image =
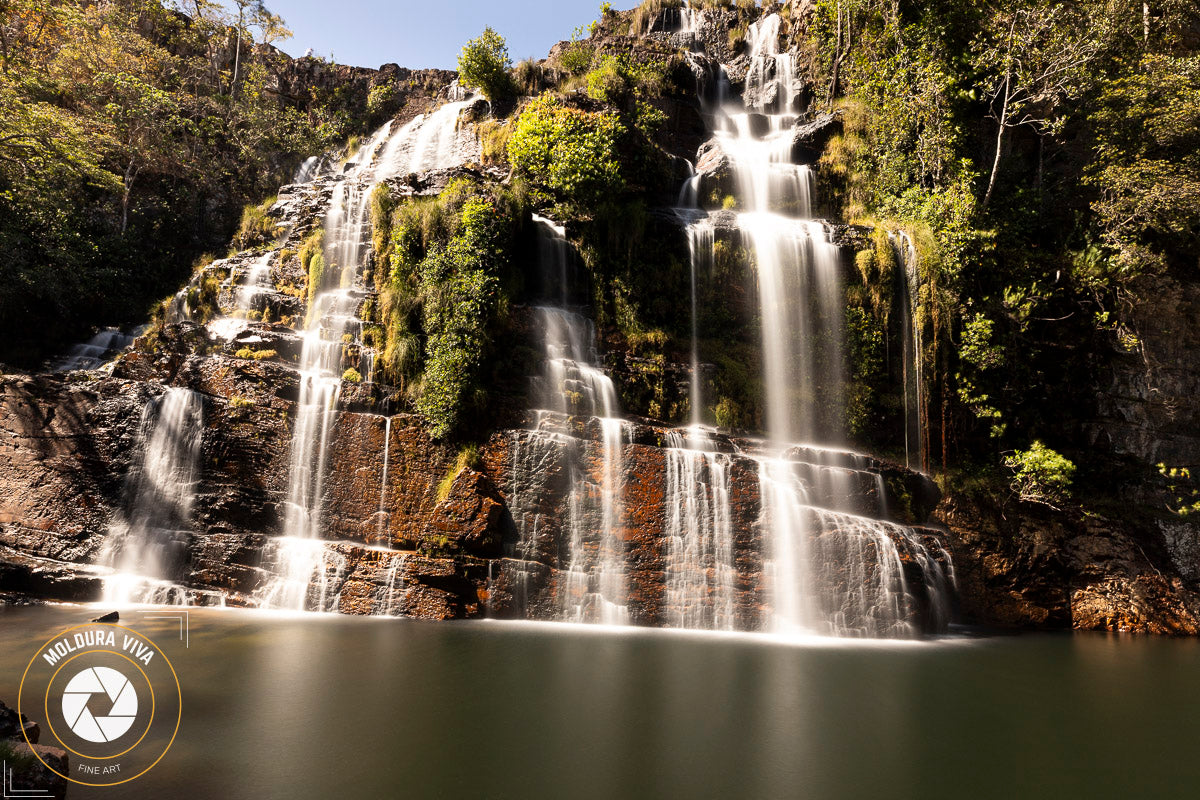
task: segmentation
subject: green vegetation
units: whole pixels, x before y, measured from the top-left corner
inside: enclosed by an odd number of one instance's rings
[[[267,245],[274,242],[278,234],[276,222],[267,214],[278,198],[273,196],[258,205],[247,205],[243,211],[238,230],[233,239],[234,246],[238,251],[261,245]]]
[[[277,351],[271,349],[257,350],[248,347],[244,347],[235,352],[235,356],[242,359],[265,360],[278,357]]]
[[[1189,467],[1169,467],[1163,463],[1159,463],[1157,467],[1162,477],[1166,479],[1168,492],[1170,493],[1172,501],[1168,507],[1173,513],[1183,517],[1195,514],[1200,514],[1200,486],[1193,477]]]
[[[347,368],[342,375],[342,381],[354,384],[360,384],[363,379],[361,374],[356,368]]]
[[[1076,468],[1072,462],[1039,441],[1034,441],[1027,450],[1016,450],[1013,455],[1006,458],[1004,463],[1013,473],[1012,489],[1024,500],[1051,504],[1064,502],[1069,498],[1071,485]]]
[[[188,279],[187,267],[201,252],[223,248],[238,229],[244,204],[256,204],[282,184],[303,157],[338,143],[367,119],[344,89],[312,89],[290,99],[269,91],[277,64],[271,52],[251,46],[289,36],[278,17],[256,2],[231,15],[219,4],[164,5],[156,0],[116,0],[99,4],[80,0],[11,0],[5,3],[0,28],[0,252],[0,358],[27,364],[85,333],[92,325],[140,322],[154,303]],[[252,209],[242,236],[274,235]]]
[[[28,752],[17,752],[12,742],[0,740],[0,760],[6,764],[8,771],[18,776],[34,773],[44,769],[41,762],[35,756]]]
[[[627,132],[617,115],[611,112],[590,112],[571,107],[551,94],[544,94],[524,109],[507,144],[508,157],[514,168],[576,213],[583,214],[610,200],[625,188],[625,180],[617,151],[618,140]]]
[[[374,238],[383,245],[376,252],[376,284],[380,294],[375,316],[379,327],[369,334],[383,345],[380,366],[385,379],[403,388],[416,409],[427,417],[435,439],[456,436],[468,429],[472,411],[484,407],[499,361],[494,350],[506,319],[509,300],[517,280],[511,256],[528,208],[519,186],[511,189],[458,179],[436,198],[409,199],[397,204],[380,196],[373,204]]]
[[[478,469],[482,467],[478,445],[469,442],[461,447],[454,462],[447,471],[438,485],[436,492],[437,502],[442,502],[448,498],[455,478],[465,469]]]
[[[462,49],[458,59],[458,69],[460,81],[465,88],[478,88],[489,101],[494,102],[511,96],[517,90],[509,73],[512,63],[505,40],[489,26],[480,36],[467,42]]]
[[[915,247],[919,287],[915,314],[925,342],[921,357],[932,453],[993,465],[1020,443],[1058,434],[1085,399],[1097,356],[1138,346],[1124,312],[1149,285],[1145,281],[1170,272],[1192,281],[1200,256],[1200,97],[1195,33],[1200,11],[1181,3],[1142,4],[1092,0],[1071,4],[1034,0],[992,5],[946,0],[931,3],[887,6],[860,0],[821,0],[806,28],[790,30],[791,42],[803,52],[817,108],[839,113],[842,125],[818,161],[823,213],[909,233]],[[852,288],[851,306],[867,311],[879,332],[895,328],[884,314],[894,280],[881,240],[855,260],[864,283]],[[873,371],[860,317],[851,318],[852,371],[861,378]]]

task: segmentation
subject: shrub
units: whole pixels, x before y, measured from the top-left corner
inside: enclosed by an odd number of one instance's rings
[[[354,368],[347,368],[342,375],[342,381],[355,384],[360,384],[363,380],[360,372]]]
[[[516,91],[508,71],[512,64],[505,39],[488,26],[480,36],[467,42],[462,49],[458,61],[459,80],[465,88],[478,88],[489,101],[496,101],[510,96]]]
[[[1004,463],[1014,474],[1012,488],[1022,499],[1050,504],[1067,500],[1076,467],[1072,462],[1036,439],[1027,450],[1016,450],[1013,455],[1006,458]]]
[[[379,84],[369,90],[367,101],[367,109],[373,115],[389,115],[395,112],[397,105],[397,93],[395,87],[390,84]]]
[[[530,57],[518,63],[513,71],[513,81],[518,91],[522,94],[529,96],[536,95],[546,88],[546,77],[542,66]]]
[[[244,208],[238,230],[234,238],[234,242],[238,249],[243,249],[273,242],[277,235],[277,228],[276,221],[267,214],[275,203],[278,197],[272,196],[260,204],[256,205],[250,205]]]
[[[508,123],[495,120],[488,120],[479,125],[478,132],[482,147],[482,158],[484,165],[497,166],[507,163],[507,145],[512,132],[512,127]]]
[[[581,210],[592,209],[624,190],[625,182],[617,152],[618,141],[627,131],[616,115],[606,112],[590,112],[568,107],[552,95],[545,94],[531,103],[519,117],[507,145],[509,159],[514,168],[536,184],[549,190],[559,198]]]

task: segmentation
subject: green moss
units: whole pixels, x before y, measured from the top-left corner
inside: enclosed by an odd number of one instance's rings
[[[248,347],[244,347],[235,352],[235,356],[242,359],[263,360],[274,358],[278,356],[278,352],[272,349],[256,350]]]
[[[347,368],[342,375],[342,381],[355,384],[360,384],[363,380],[362,376],[358,370],[353,368]]]

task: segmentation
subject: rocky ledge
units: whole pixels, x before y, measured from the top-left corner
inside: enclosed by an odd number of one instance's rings
[[[38,744],[41,728],[22,714],[0,702],[0,758],[4,763],[5,780],[3,793],[5,797],[25,796],[52,797],[60,800],[66,796],[68,783],[59,773],[66,774],[69,769],[69,757],[65,750]]]

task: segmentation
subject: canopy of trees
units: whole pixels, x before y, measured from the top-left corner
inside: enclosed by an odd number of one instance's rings
[[[298,161],[349,132],[333,97],[311,97],[284,101],[270,92],[271,77],[261,44],[289,36],[281,20],[257,2],[239,2],[233,15],[209,0],[192,0],[175,8],[152,0],[114,0],[100,4],[78,0],[2,0],[0,13],[0,253],[0,362],[30,363],[96,323],[114,324],[142,319],[151,302],[181,285],[193,260],[204,250],[225,246],[243,203],[272,193]]]

